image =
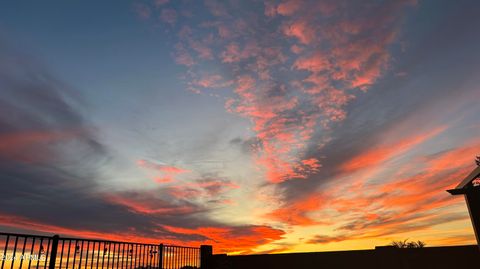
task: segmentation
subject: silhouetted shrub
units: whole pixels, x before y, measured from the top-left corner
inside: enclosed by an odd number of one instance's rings
[[[408,241],[408,239],[403,240],[405,241],[392,241],[390,245],[395,247],[398,248],[422,248],[426,245],[423,241],[417,240],[419,241]]]

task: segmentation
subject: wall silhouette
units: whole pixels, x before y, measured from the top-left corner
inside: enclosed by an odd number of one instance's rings
[[[480,252],[477,246],[457,246],[453,247],[431,247],[416,249],[399,249],[387,247],[383,247],[372,250],[344,251],[332,252],[299,253],[281,254],[247,255],[230,256],[224,255],[213,255],[214,265],[213,269],[306,269],[315,268],[356,269],[427,269],[431,268],[440,269],[447,269],[477,268],[480,264]]]

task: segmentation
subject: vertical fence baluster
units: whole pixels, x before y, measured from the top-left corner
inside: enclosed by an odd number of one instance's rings
[[[81,269],[83,255],[84,245],[84,240],[81,240],[80,253],[78,268]]]
[[[3,257],[1,267],[1,269],[4,269],[4,265],[6,258],[7,260],[6,254],[7,256],[7,251],[10,237],[8,234],[6,240],[5,244],[5,248],[4,250]]]
[[[145,245],[144,248],[144,259],[145,259],[144,263],[144,267],[148,267],[149,254],[148,250],[149,246],[147,245]]]
[[[158,262],[159,266],[157,266],[161,269],[163,269],[163,244],[161,244],[159,245],[158,258]]]
[[[16,236],[14,246],[12,257],[11,269],[13,269],[14,264],[16,259],[15,258],[16,254],[16,250],[18,243],[18,238],[20,237]]]
[[[169,245],[168,249],[168,253],[169,267],[168,267],[169,269],[173,268],[173,261],[172,256],[173,258],[172,249]]]
[[[121,269],[123,269],[124,262],[125,250],[125,243],[122,243],[122,250],[121,265]]]
[[[133,244],[134,249],[133,252],[132,257],[133,265],[132,263],[133,268],[137,268],[138,258],[138,246],[137,244]]]
[[[71,247],[71,241],[73,240],[67,240],[69,241],[68,248],[67,256],[66,267],[64,268],[68,269],[70,255]]]
[[[169,264],[170,265],[169,253],[168,246],[164,246],[164,259],[165,269],[169,269],[170,268]]]
[[[178,251],[181,250],[177,247],[175,247],[175,268],[179,268],[180,258],[179,260],[180,256],[181,255],[177,255],[179,254]]]
[[[128,268],[132,268],[133,264],[133,249],[134,245],[132,244],[130,244],[130,251],[129,249],[130,253],[129,255],[130,257],[130,267]]]
[[[32,268],[31,267],[31,263],[34,253],[34,248],[36,239],[34,236],[32,239],[32,244],[31,246],[29,260],[28,265],[28,269]]]
[[[148,245],[147,248],[148,250],[147,255],[148,259],[147,260],[148,262],[147,267],[150,268],[151,268],[153,259],[153,250],[151,245]]]
[[[115,242],[114,244],[113,253],[112,264],[112,268],[114,268],[116,263],[117,267],[115,268],[118,268],[118,259],[119,258],[118,255],[116,248],[117,248],[117,244]],[[115,259],[116,255],[117,257],[117,259]],[[117,262],[115,262],[116,260],[117,260]]]
[[[78,242],[78,240],[75,240],[74,253],[72,265],[72,269],[75,269],[75,265],[77,252],[77,247],[79,247]]]
[[[149,256],[148,249],[148,245],[145,245],[144,248],[144,267],[148,267],[148,262]]]
[[[110,268],[108,267],[110,264],[110,249],[111,245],[109,241],[107,244],[108,244],[107,257],[107,268]],[[106,246],[105,249],[107,249]]]
[[[40,244],[38,254],[36,268],[37,269],[39,268],[39,264],[41,260],[43,243],[43,237],[41,237],[40,240]]]
[[[58,249],[59,237],[58,235],[54,235],[52,238],[52,243],[49,260],[49,269],[55,269],[56,260]],[[50,244],[50,241],[49,242]]]
[[[143,248],[143,253],[142,257],[143,261],[142,266],[145,267],[147,262],[148,262],[147,253],[147,246],[144,245]]]
[[[154,245],[155,246],[151,246],[152,250],[152,264],[151,264],[153,268],[159,268],[155,265],[157,265],[158,261],[157,262],[158,256],[157,257],[158,250],[158,246]]]
[[[65,240],[61,240],[62,246],[60,255],[60,259],[59,268],[62,268],[63,262],[64,250]]]
[[[145,248],[144,252],[145,262],[145,268],[148,268],[149,264],[150,253],[149,250],[149,245],[145,245],[144,250]]]
[[[90,269],[93,269],[94,268],[95,258],[95,246],[96,242],[94,240],[92,247],[91,260],[91,264]],[[87,269],[86,267],[85,269]]]
[[[151,268],[152,264],[153,257],[153,253],[152,246],[151,245],[147,245],[147,268]]]
[[[106,249],[106,244],[105,242],[101,242],[103,243],[102,250],[102,259],[101,268],[103,269],[104,267],[105,257],[106,253],[105,255],[107,248]]]
[[[142,266],[143,268],[144,264],[144,246],[142,245],[139,246],[140,252],[139,263],[139,267]]]
[[[176,269],[177,267],[177,261],[178,263],[177,259],[178,257],[176,253],[176,247],[172,247],[172,252],[173,264],[173,268]]]
[[[139,245],[139,267],[143,267],[144,263],[144,247],[143,245]]]
[[[50,251],[50,246],[51,242],[53,239],[48,238],[47,249],[46,248],[45,258],[44,265],[44,269],[46,269],[47,263],[47,258],[50,263],[50,259],[51,259],[49,255],[51,254]]]
[[[84,269],[86,269],[88,264],[89,250],[90,241],[87,241],[87,247],[85,260],[85,264]],[[92,262],[90,268],[94,267],[93,266],[93,263]]]
[[[171,257],[170,255],[172,263],[172,264],[171,268],[172,266],[172,269],[174,269],[176,265],[176,262],[175,257],[176,259],[175,253],[175,249],[172,245],[172,247],[170,247],[170,251]]]
[[[28,237],[25,236],[24,238],[22,250],[22,253],[20,257],[20,263],[19,268],[21,269],[23,264],[25,251],[28,238]]]
[[[185,253],[183,255],[184,259],[183,257],[184,262],[184,266],[187,266],[188,265],[187,254],[188,248],[184,248],[183,252]]]
[[[98,242],[97,258],[96,261],[96,269],[100,268],[99,267],[100,251],[101,246],[101,242]]]

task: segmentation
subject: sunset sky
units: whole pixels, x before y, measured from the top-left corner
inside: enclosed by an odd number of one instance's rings
[[[366,249],[403,239],[422,240],[429,246],[475,244],[475,238],[464,199],[444,192],[461,181],[475,167],[474,156],[480,154],[480,34],[480,1],[423,1],[263,0],[156,0],[76,1],[50,0],[42,1],[4,1],[0,7],[0,231],[58,234],[82,237],[189,245],[212,244],[216,253],[263,253]]]

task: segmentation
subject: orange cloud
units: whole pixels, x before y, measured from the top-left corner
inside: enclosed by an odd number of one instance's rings
[[[249,226],[215,227],[203,227],[192,229],[168,226],[164,226],[165,229],[171,232],[188,235],[197,235],[207,237],[208,239],[202,243],[213,245],[215,252],[224,253],[244,251],[247,251],[274,241],[282,239],[285,233],[284,231],[267,226],[257,225],[247,225]]]
[[[388,182],[382,181],[366,183],[363,177],[358,183],[355,178],[349,182],[349,186],[357,186],[354,192],[349,192],[346,196],[344,188],[324,190],[332,197],[339,197],[328,201],[326,207],[337,211],[340,216],[346,216],[337,230],[346,232],[346,234],[340,234],[339,238],[346,240],[354,239],[391,237],[397,234],[418,231],[431,231],[437,225],[458,221],[468,221],[468,215],[466,211],[461,213],[451,211],[449,207],[465,203],[460,199],[455,199],[444,191],[453,187],[473,168],[472,159],[480,145],[477,141],[470,141],[457,148],[436,154],[415,159],[415,170],[409,162],[400,167],[388,167],[381,161],[368,163],[365,170],[378,170],[380,166],[385,171],[391,171],[387,174],[383,173],[383,177],[388,178]],[[327,238],[320,236],[320,240],[312,239],[311,243],[323,243],[334,242],[337,238]],[[401,146],[394,156],[405,153],[405,147]],[[416,141],[422,141],[431,135],[422,136]],[[432,131],[428,133],[433,135],[444,127]],[[467,243],[472,241],[473,236],[462,241]],[[399,145],[409,144],[408,149],[413,145],[400,141]],[[441,245],[442,240],[436,242]]]
[[[328,222],[316,220],[309,216],[310,213],[321,211],[327,203],[329,201],[325,195],[315,193],[309,195],[306,197],[302,197],[271,212],[266,215],[267,218],[283,223],[294,226],[309,226],[314,225],[329,224]]]
[[[364,153],[360,155],[353,158],[344,164],[342,165],[341,169],[346,172],[351,172],[360,169],[368,168],[380,164],[413,148],[439,134],[445,130],[447,126],[441,126],[427,132],[405,138],[399,141],[389,144],[383,144],[376,146]]]

